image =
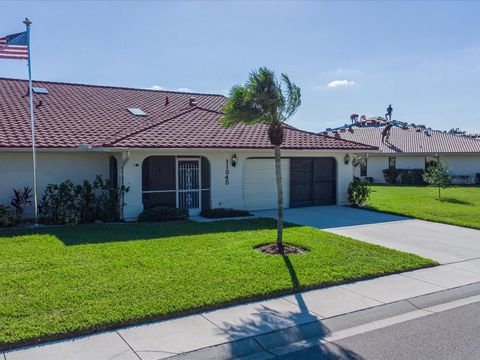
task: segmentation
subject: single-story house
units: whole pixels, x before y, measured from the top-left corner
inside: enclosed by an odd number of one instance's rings
[[[446,163],[454,176],[454,182],[468,184],[477,181],[477,174],[480,174],[480,140],[467,136],[449,134],[449,133],[430,129],[422,125],[409,124],[393,120],[392,122],[381,118],[373,118],[332,129],[327,129],[323,134],[339,139],[353,141],[371,145],[379,148],[380,152],[364,152],[366,160],[361,166],[356,167],[354,171],[355,176],[362,177],[371,177],[375,183],[385,183],[383,169],[424,169],[440,159]],[[382,133],[388,124],[392,124],[389,137],[382,140]]]
[[[67,179],[79,184],[86,179],[92,181],[97,174],[130,188],[129,192],[125,195],[123,213],[125,219],[135,219],[145,208],[157,206],[172,206],[190,209],[191,214],[206,208],[226,207],[249,210],[276,208],[276,192],[273,153],[265,125],[239,126],[226,129],[219,125],[222,107],[226,100],[225,96],[114,87],[34,81],[34,94],[39,196],[48,183],[59,183]],[[283,146],[283,181],[286,207],[326,204],[346,204],[346,188],[353,177],[351,161],[354,152],[375,151],[375,147],[337,138],[315,134],[286,125]],[[9,204],[13,189],[32,185],[32,165],[30,120],[28,104],[28,82],[23,80],[0,78],[0,204]]]

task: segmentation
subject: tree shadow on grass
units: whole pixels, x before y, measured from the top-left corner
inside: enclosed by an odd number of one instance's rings
[[[272,230],[276,229],[276,220],[265,218],[257,218],[255,219],[201,223],[190,221],[160,222],[154,223],[124,223],[102,224],[87,224],[43,227],[32,229],[2,229],[0,232],[0,237],[12,238],[13,237],[38,234],[55,236],[67,246],[90,244],[97,244],[115,242],[120,242],[155,239],[172,237],[191,236],[206,234],[225,233],[247,231]],[[286,224],[286,227],[295,227],[300,225],[290,224]]]
[[[254,305],[254,309],[240,319],[222,323],[221,328],[230,336],[229,353],[231,359],[250,355],[255,351],[261,351],[267,355],[279,356],[276,350],[294,343],[307,340],[311,342],[308,359],[313,351],[315,358],[326,359],[360,360],[360,356],[349,350],[335,344],[325,343],[320,341],[330,333],[329,329],[320,321],[316,314],[310,311],[301,293],[297,292],[293,296],[295,300],[276,299],[277,304],[261,303]],[[289,274],[293,288],[299,288],[300,284],[293,265],[290,260],[289,256],[282,256]],[[284,358],[292,359],[302,358],[301,354],[291,353]],[[284,310],[278,301],[282,304],[288,306]],[[246,345],[250,340],[250,346]],[[302,350],[301,346],[298,350]]]
[[[464,200],[460,200],[455,198],[448,197],[444,198],[446,197],[442,198],[439,201],[443,203],[448,203],[462,205],[474,205],[472,202]]]

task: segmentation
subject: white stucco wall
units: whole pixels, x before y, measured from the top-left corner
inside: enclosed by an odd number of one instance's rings
[[[160,150],[152,151],[135,150],[130,152],[130,157],[125,165],[124,172],[125,185],[129,186],[130,190],[125,197],[124,215],[126,219],[135,219],[143,209],[142,198],[142,161],[149,156],[160,155],[168,156],[181,155],[204,156],[210,161],[211,171],[211,204],[213,208],[220,207],[241,209],[245,208],[243,193],[243,172],[245,160],[252,157],[273,157],[273,151],[260,151],[256,152],[235,150],[215,151],[203,150],[199,151],[191,150],[164,151]],[[282,157],[306,157],[315,156],[334,157],[337,161],[337,204],[347,204],[347,188],[353,177],[353,170],[351,164],[345,165],[343,160],[347,152],[297,151],[282,151]],[[226,160],[229,160],[229,184],[225,185],[225,174]],[[233,154],[237,154],[238,162],[236,167],[232,167],[230,161]],[[354,155],[350,153],[350,159]]]
[[[476,173],[480,173],[480,154],[443,154],[439,157],[446,162],[453,175],[466,175],[474,178]],[[368,158],[367,175],[368,176],[373,178],[375,183],[386,183],[383,174],[383,170],[388,168],[388,160],[390,155],[386,154],[376,155],[369,154]],[[429,154],[409,155],[396,154],[396,169],[425,169],[425,157]],[[354,169],[355,176],[360,176],[360,168],[359,166]],[[429,155],[434,156],[435,154]]]
[[[373,155],[369,154],[367,160],[367,176],[372,177],[375,183],[384,183],[383,170],[384,169],[388,168],[388,156],[380,155]],[[360,177],[360,166],[354,167],[354,174],[356,177]]]
[[[211,206],[241,209],[245,208],[244,196],[243,192],[244,166],[247,158],[260,158],[273,157],[273,151],[260,151],[256,152],[227,150],[223,151],[195,150],[187,151],[183,150],[169,151],[135,150],[130,152],[130,156],[124,167],[124,184],[130,187],[130,191],[125,195],[124,218],[134,220],[143,209],[142,198],[142,161],[149,156],[156,155],[172,156],[176,155],[189,156],[204,156],[209,160],[211,168]],[[76,185],[86,179],[92,181],[98,173],[108,179],[109,173],[109,159],[111,155],[116,155],[119,167],[118,171],[121,185],[122,174],[121,167],[127,156],[127,152],[120,153],[97,152],[59,151],[51,152],[39,151],[37,155],[39,196],[43,193],[45,186],[50,183],[59,183],[67,179],[72,180]],[[12,194],[12,188],[32,187],[32,161],[30,152],[12,152],[1,151],[0,156],[0,204],[9,204]],[[283,151],[282,157],[334,157],[337,162],[337,204],[347,204],[346,190],[353,177],[353,170],[351,164],[344,165],[345,152],[299,151]],[[225,174],[226,160],[229,160],[229,185],[225,184]],[[236,167],[231,167],[231,159],[233,154],[237,154],[238,162]],[[289,201],[288,185],[284,187],[287,206]],[[27,209],[27,214],[32,214],[32,209]],[[354,155],[350,153],[350,159]]]
[[[104,153],[70,152],[49,152],[37,151],[37,172],[38,194],[40,199],[46,185],[50,183],[59,183],[69,178],[73,183],[78,184],[82,182],[86,179],[92,182],[97,174],[108,178],[109,174],[109,160],[110,154]],[[13,193],[12,188],[22,188],[25,186],[32,188],[33,184],[32,175],[32,156],[30,152],[0,152],[0,204],[7,205],[10,203]],[[26,208],[27,214],[31,214],[34,208]]]
[[[446,155],[441,157],[444,159],[448,166],[451,172],[455,175],[467,175],[473,177],[478,173],[480,173],[480,154],[464,155],[455,155]]]

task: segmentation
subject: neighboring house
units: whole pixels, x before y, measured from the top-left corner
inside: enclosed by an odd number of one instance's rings
[[[373,178],[375,183],[385,183],[383,169],[424,169],[441,159],[447,163],[456,183],[474,183],[480,171],[480,142],[472,137],[451,134],[426,128],[426,126],[401,123],[394,120],[395,126],[391,127],[389,139],[382,142],[382,133],[388,123],[385,119],[373,118],[335,129],[328,129],[323,133],[336,138],[364,143],[378,147],[382,153],[364,153],[367,158],[364,164],[355,168],[354,172],[355,176]]]
[[[191,209],[191,213],[197,213],[203,208],[227,207],[250,210],[276,208],[276,189],[273,154],[265,125],[237,126],[227,129],[219,125],[220,111],[226,100],[225,96],[35,81],[34,98],[38,163],[39,196],[48,183],[59,183],[67,179],[79,184],[85,179],[92,181],[97,174],[131,188],[125,197],[123,213],[126,219],[135,219],[144,208],[156,206],[173,206]],[[286,207],[326,204],[346,204],[346,188],[353,177],[351,161],[354,152],[374,151],[375,147],[337,138],[319,135],[286,126],[283,148],[283,179]],[[0,204],[9,204],[13,189],[32,185],[32,158],[27,81],[0,78]]]

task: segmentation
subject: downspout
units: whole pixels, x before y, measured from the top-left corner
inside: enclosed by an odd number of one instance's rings
[[[127,151],[122,153],[122,157],[121,174],[121,181],[122,187],[125,186],[124,174],[124,170],[125,166],[129,160],[130,159],[131,151]],[[124,199],[125,195],[126,194],[122,193],[121,206],[121,217],[123,221],[124,219],[124,204],[125,206]]]

